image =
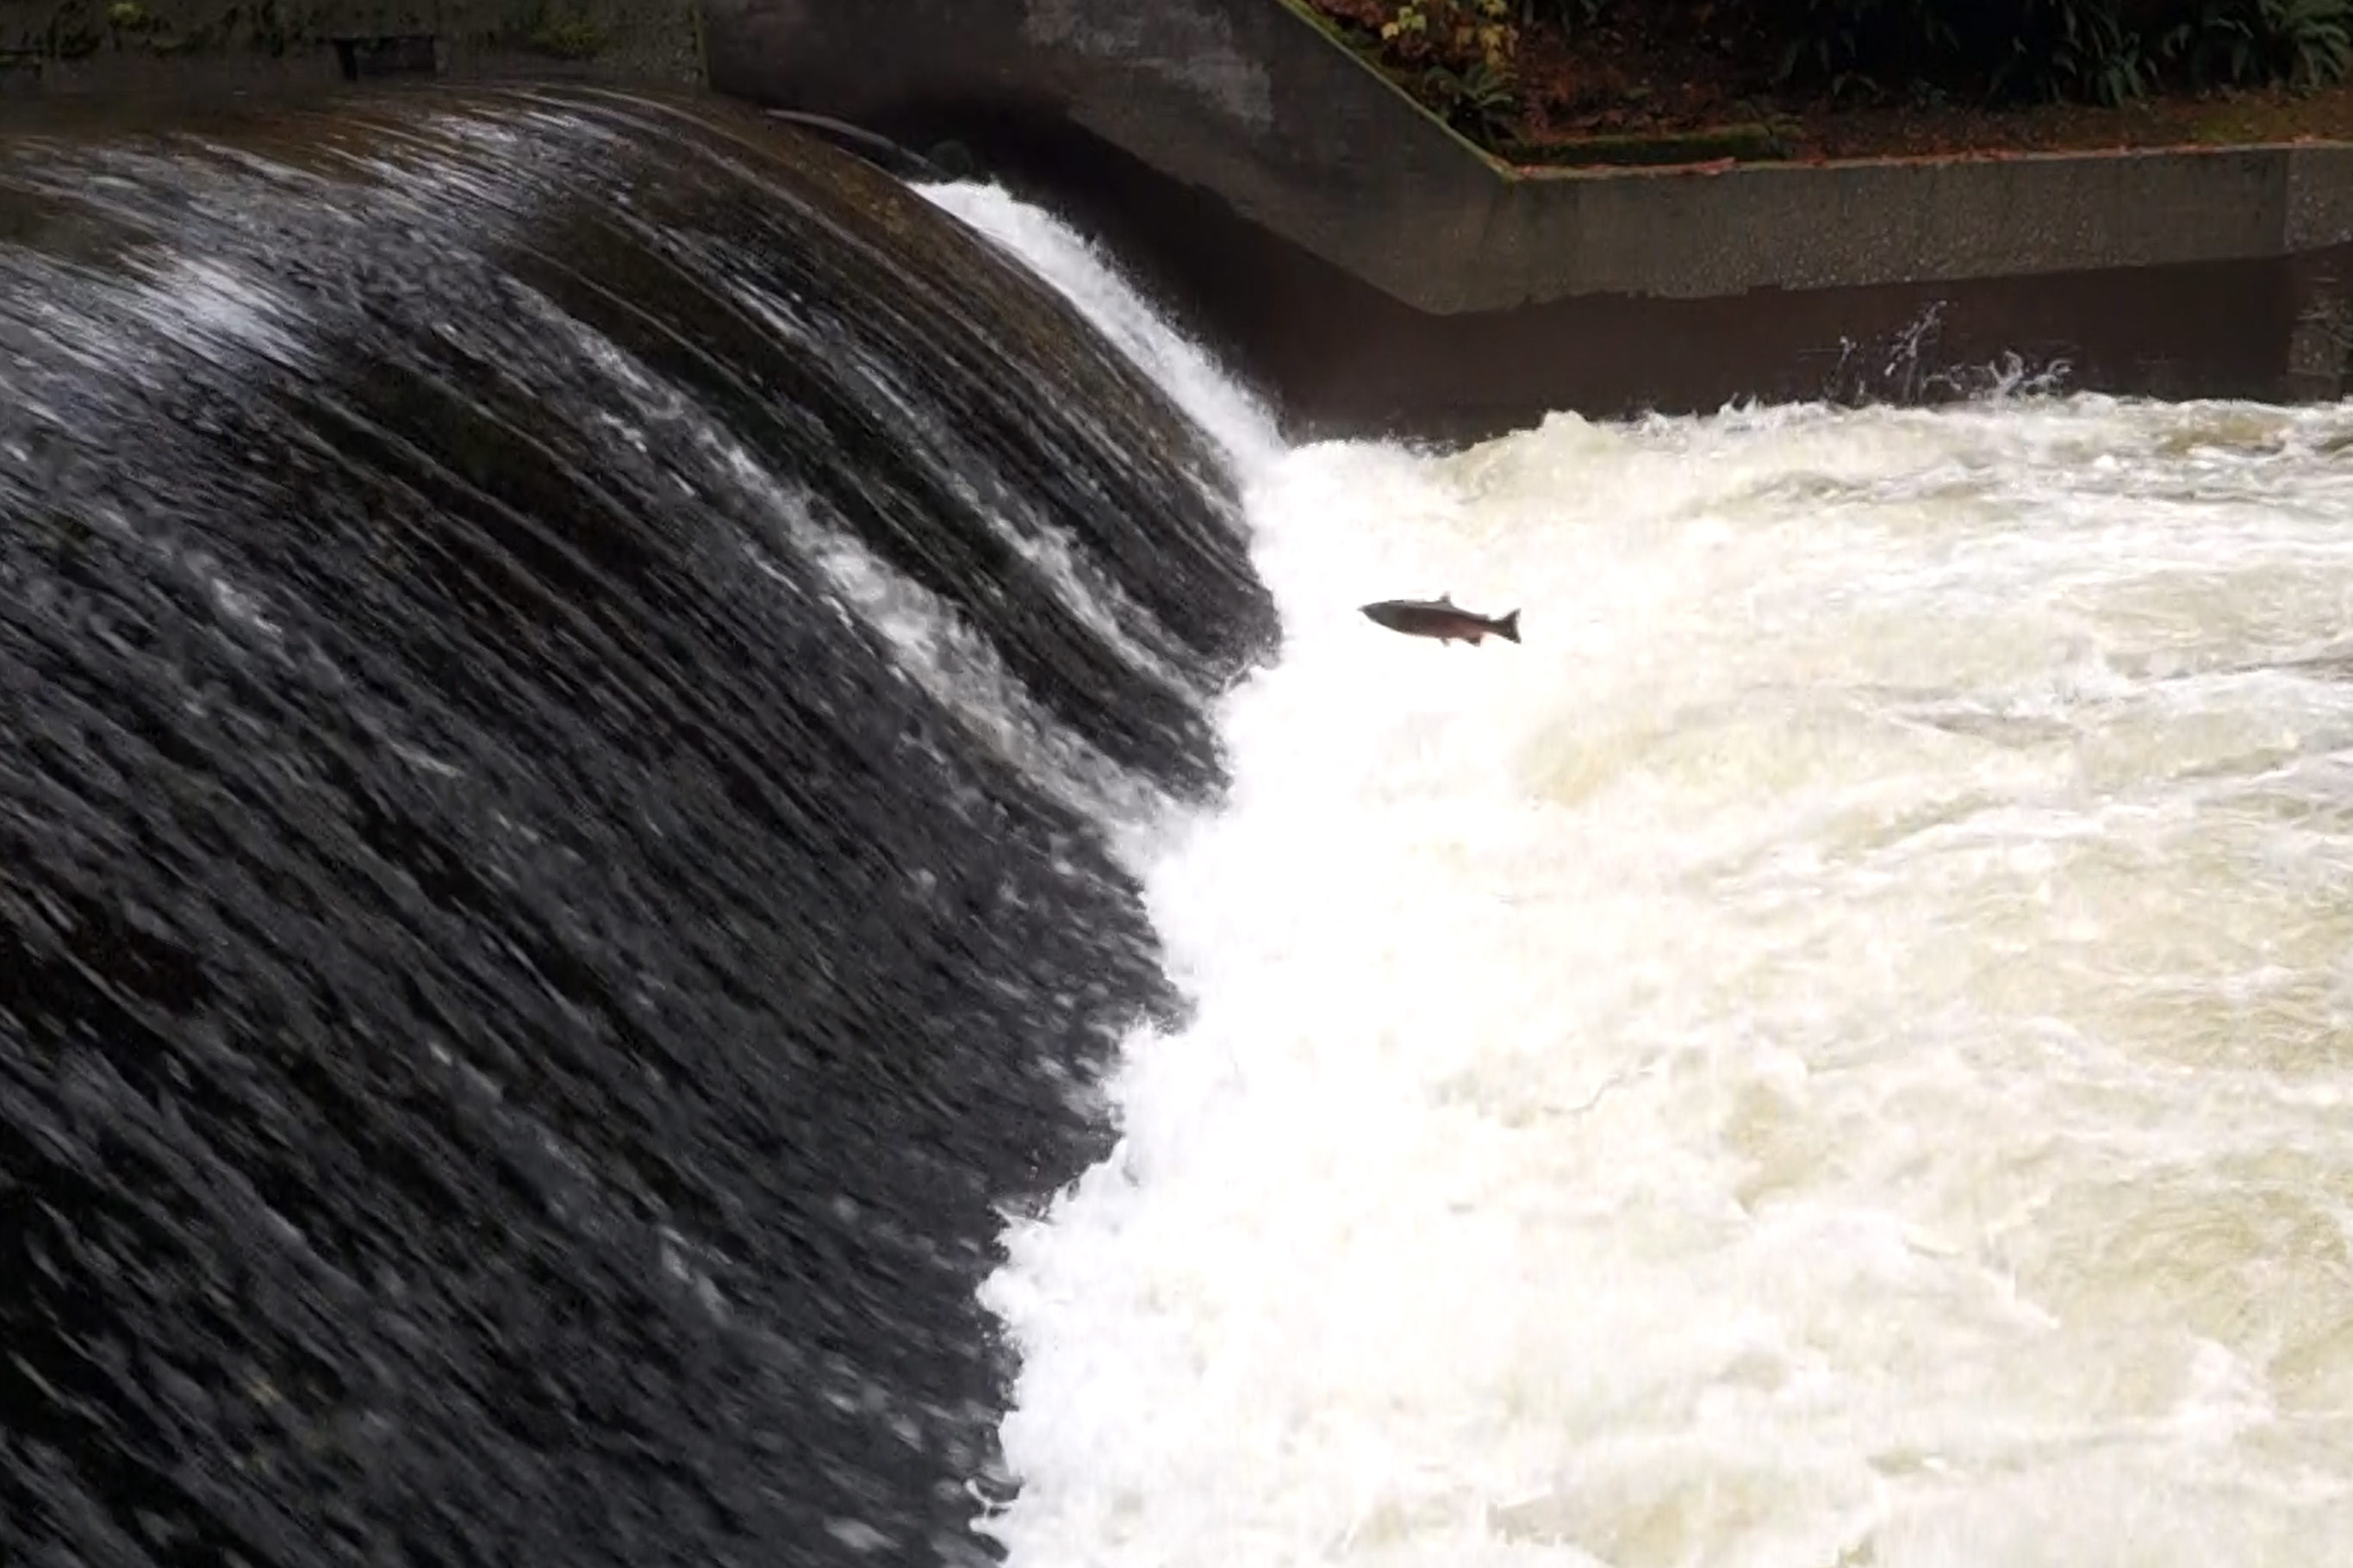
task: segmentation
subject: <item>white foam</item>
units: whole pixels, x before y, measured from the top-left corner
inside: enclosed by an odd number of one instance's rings
[[[1478,1564],[1743,1568],[2310,1564],[2353,1540],[2353,683],[2304,660],[2353,631],[2353,567],[2335,450],[2353,413],[2074,399],[1918,412],[1776,408],[1602,428],[1568,417],[1447,459],[1346,444],[1278,454],[1251,473],[1254,554],[1285,618],[1285,657],[1227,704],[1237,788],[1153,868],[1149,909],[1198,1013],[1179,1035],[1137,1030],[1110,1086],[1123,1142],[1040,1220],[1008,1226],[1008,1261],[984,1293],[1022,1356],[1003,1444],[1021,1492],[986,1523],[1018,1568]],[[1525,647],[1437,647],[1373,627],[1356,605],[1444,590],[1476,609],[1522,609]]]

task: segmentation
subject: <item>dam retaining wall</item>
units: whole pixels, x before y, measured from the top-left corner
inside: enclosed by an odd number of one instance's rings
[[[690,89],[704,85],[700,12],[693,0],[0,0],[0,109],[32,109],[67,98],[141,105],[154,99],[203,98],[262,91],[294,92],[403,79],[583,80]]]
[[[1628,170],[1511,169],[1465,142],[1358,58],[1293,0],[702,0],[712,88],[758,103],[836,116],[922,147],[953,141],[1008,185],[1050,203],[1103,239],[1205,339],[1258,381],[1302,433],[1484,434],[1564,407],[1597,416],[1713,407],[1736,398],[1933,398],[1974,391],[2006,371],[2123,395],[2334,397],[2345,384],[2353,280],[2353,146],[2320,145]]]

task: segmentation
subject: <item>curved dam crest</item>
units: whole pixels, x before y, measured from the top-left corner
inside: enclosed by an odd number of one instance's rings
[[[2234,114],[2191,132],[2197,145],[1841,160],[1519,166],[1465,140],[1373,66],[1304,0],[880,0],[859,9],[786,0],[314,0],[254,8],[215,0],[149,0],[111,8],[63,0],[0,25],[0,115],[282,89],[321,95],[375,80],[586,80],[703,89],[767,110],[896,169],[986,174],[1113,247],[1160,310],[1270,400],[1294,437],[1487,439],[1565,409],[1599,419],[1710,411],[1744,401],[1942,404],[1987,391],[1993,363],[2066,390],[2127,395],[2326,402],[2345,391],[2353,351],[2353,144],[2324,139],[2260,142]]]
[[[1003,1222],[1101,1156],[1106,1139],[1090,1086],[1138,1011],[1176,1016],[1134,881],[1133,846],[1172,807],[1215,798],[1224,773],[1208,705],[1276,640],[1219,453],[1073,310],[915,194],[747,114],[589,89],[431,92],[6,142],[0,160],[0,1554],[12,1562],[584,1563],[977,1561],[971,1482],[987,1472],[1007,1373],[976,1297]]]

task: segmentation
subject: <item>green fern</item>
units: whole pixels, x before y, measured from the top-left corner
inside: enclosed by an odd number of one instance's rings
[[[2353,57],[2353,5],[2347,0],[2260,0],[2261,20],[2276,69],[2296,86],[2316,86],[2342,79]]]
[[[1502,139],[1511,127],[1519,107],[1516,87],[1509,75],[1482,61],[1474,61],[1459,72],[1435,66],[1426,72],[1423,79],[1424,96],[1454,128],[1475,140],[1492,144]]]

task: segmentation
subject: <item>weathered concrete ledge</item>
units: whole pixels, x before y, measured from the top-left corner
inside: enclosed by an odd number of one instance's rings
[[[692,0],[0,0],[0,108],[52,102],[60,97],[105,98],[119,103],[251,92],[284,92],[409,77],[462,80],[519,79],[589,80],[687,89],[705,85],[699,13]]]
[[[1295,0],[702,0],[713,88],[767,105],[822,112],[918,143],[955,139],[1011,184],[1039,195],[1095,230],[1306,428],[1472,435],[1562,406],[1594,413],[1713,406],[1736,396],[1937,396],[1968,385],[1972,368],[2013,353],[2031,368],[2064,363],[2067,385],[2162,395],[2336,396],[2344,384],[2353,236],[2353,146],[2313,145],[1670,170],[1509,170],[1455,135],[1332,37]]]

